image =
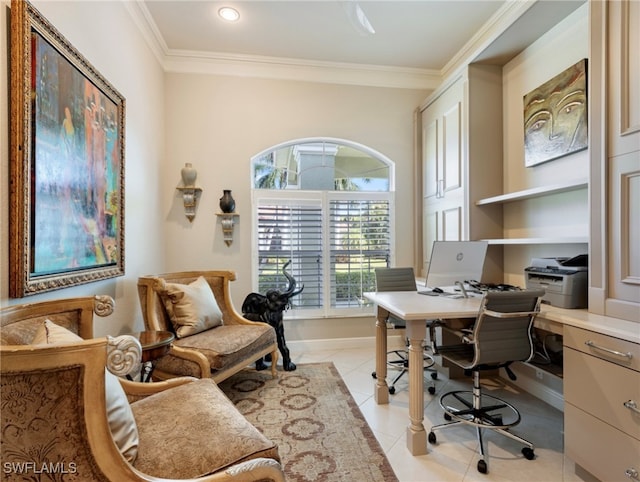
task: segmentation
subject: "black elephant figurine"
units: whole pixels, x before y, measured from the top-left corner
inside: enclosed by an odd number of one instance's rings
[[[292,371],[296,369],[296,365],[291,360],[284,335],[283,314],[290,306],[290,299],[303,291],[304,285],[297,289],[297,284],[293,276],[285,270],[292,261],[288,261],[283,267],[283,273],[289,282],[287,288],[283,293],[279,290],[273,289],[268,290],[265,295],[254,293],[249,294],[245,299],[242,306],[242,312],[244,317],[252,321],[259,321],[267,323],[273,327],[276,332],[278,348],[283,358],[283,366],[285,371]],[[262,358],[256,362],[256,370],[264,370],[266,366]]]

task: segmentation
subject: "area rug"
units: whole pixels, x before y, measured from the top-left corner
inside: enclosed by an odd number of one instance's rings
[[[257,428],[278,445],[287,481],[308,482],[314,481],[331,482],[337,481],[398,482],[396,477],[383,451],[335,367],[332,363],[298,364],[297,370],[289,372],[279,371],[277,380],[272,378],[270,372],[246,370],[234,375],[219,385],[236,406]]]

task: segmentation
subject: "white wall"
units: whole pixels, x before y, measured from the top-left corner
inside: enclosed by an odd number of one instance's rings
[[[524,165],[523,106],[523,96],[580,60],[589,56],[588,4],[585,3],[574,12],[503,67],[504,162],[504,192],[508,193],[571,180],[588,178],[589,160],[587,150],[529,168]],[[584,236],[588,236],[589,207],[586,190],[553,195],[504,206],[506,237]],[[529,266],[532,257],[546,257],[569,256],[587,253],[587,244],[556,244],[552,245],[538,245],[506,246],[504,259],[505,273],[504,282],[525,287],[524,268]]]
[[[237,309],[252,290],[251,269],[251,157],[269,147],[293,139],[324,136],[351,140],[369,146],[396,162],[396,265],[412,265],[415,233],[413,223],[413,155],[413,111],[428,91],[368,87],[194,74],[168,74],[166,81],[166,175],[162,190],[162,215],[165,220],[166,266],[169,271],[196,269],[231,269],[236,271],[238,280],[232,284],[232,294]],[[352,319],[346,324],[338,320],[310,321],[298,320],[288,323],[287,339],[325,338],[373,335],[373,317],[363,320]],[[203,190],[195,219],[191,224],[185,217],[182,202],[176,189],[180,182],[180,168],[190,161],[198,171],[197,183]],[[223,189],[231,189],[236,202],[236,211],[240,216],[232,245],[228,248],[223,241],[221,227],[215,216]]]
[[[0,305],[33,302],[55,298],[109,294],[116,299],[116,313],[96,324],[95,335],[117,334],[143,329],[136,289],[137,276],[164,269],[163,214],[158,208],[161,196],[161,171],[158,166],[164,152],[164,75],[158,63],[146,44],[127,11],[124,2],[33,1],[33,4],[45,17],[126,99],[125,208],[125,268],[126,276],[20,299],[8,299],[8,211],[9,199],[8,186],[9,158],[8,149],[7,100],[9,96],[6,67],[8,63],[7,28],[10,2],[3,0],[0,18],[0,201]]]

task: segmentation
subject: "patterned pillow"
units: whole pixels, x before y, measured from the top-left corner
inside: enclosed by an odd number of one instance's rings
[[[181,338],[198,333],[223,324],[222,314],[211,288],[205,279],[201,276],[188,285],[175,283],[165,283],[164,290],[161,294],[163,301],[176,332],[176,337]]]
[[[105,387],[107,416],[113,439],[122,454],[129,463],[133,464],[137,456],[139,440],[137,425],[125,393],[117,377],[105,369]],[[38,345],[68,344],[83,341],[81,337],[47,319],[39,326],[31,344]]]

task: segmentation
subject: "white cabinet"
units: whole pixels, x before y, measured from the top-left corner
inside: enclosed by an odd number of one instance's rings
[[[492,208],[477,208],[472,200],[496,194],[502,190],[502,77],[500,67],[472,64],[443,88],[432,95],[424,104],[421,112],[422,136],[422,195],[423,255],[424,275],[427,271],[433,240],[450,240],[481,239],[497,235],[501,224],[500,211]],[[485,272],[487,280],[501,281],[502,252],[489,252]]]
[[[605,2],[590,2],[591,34],[591,61],[590,130],[594,135],[592,140],[590,169],[591,179],[591,228],[590,289],[589,293],[590,311],[609,316],[640,322],[640,57],[637,52],[640,41],[640,2],[625,0]]]
[[[422,112],[423,166],[423,228],[425,272],[427,273],[433,240],[461,240],[464,235],[463,217],[464,189],[462,177],[463,165],[462,108],[464,79],[459,78]]]
[[[640,480],[640,388],[640,344],[627,341],[574,327],[564,326],[564,387],[565,407],[564,414],[565,436],[565,454],[570,458],[599,479],[605,481],[619,481]]]

